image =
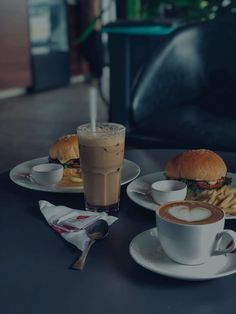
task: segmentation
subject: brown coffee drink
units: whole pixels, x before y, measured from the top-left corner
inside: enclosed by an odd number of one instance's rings
[[[223,211],[219,208],[213,205],[202,202],[194,201],[178,201],[174,202],[167,203],[159,207],[158,212],[159,216],[163,219],[168,221],[180,224],[198,225],[202,225],[214,223],[222,219],[224,215]]]
[[[84,125],[78,128],[79,144],[82,174],[84,183],[84,187],[86,202],[86,208],[92,210],[104,210],[102,211],[118,210],[119,206],[120,183],[121,177],[121,172],[124,155],[125,133],[125,129],[121,124],[107,123],[101,123],[97,125],[96,132],[91,132],[90,125]]]

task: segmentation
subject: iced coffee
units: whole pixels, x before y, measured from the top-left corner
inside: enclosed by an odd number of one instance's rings
[[[86,209],[100,211],[117,211],[119,207],[120,182],[121,178],[121,171],[124,155],[125,131],[125,127],[119,124],[111,123],[101,123],[96,125],[96,132],[92,132],[90,124],[83,125],[78,128],[79,146],[81,167],[84,185],[84,189],[86,205]]]

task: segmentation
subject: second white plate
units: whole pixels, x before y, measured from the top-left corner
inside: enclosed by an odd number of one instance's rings
[[[149,210],[154,211],[159,207],[159,205],[155,203],[150,194],[151,186],[155,181],[164,180],[166,179],[164,172],[155,172],[157,173],[153,173],[146,175],[142,176],[138,178],[132,182],[127,186],[127,193],[130,199],[136,203],[137,204]],[[236,187],[236,174],[232,173],[227,173],[227,177],[231,178],[232,180],[230,187]],[[228,215],[227,214],[226,219],[236,219],[236,216],[232,216]],[[142,191],[144,195],[141,194],[134,191]]]

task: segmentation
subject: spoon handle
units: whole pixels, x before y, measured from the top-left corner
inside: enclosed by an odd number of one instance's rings
[[[86,258],[91,247],[95,241],[91,239],[79,258],[79,259],[76,260],[72,266],[73,269],[78,270],[83,270],[86,260]]]
[[[144,191],[140,190],[137,190],[133,189],[135,190],[130,190],[130,192],[139,194],[145,196],[151,195],[151,192],[150,191],[142,190]]]

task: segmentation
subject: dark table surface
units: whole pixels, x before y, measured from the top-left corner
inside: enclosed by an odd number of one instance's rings
[[[84,209],[83,194],[65,194],[42,192],[25,189],[16,185],[9,180],[8,172],[0,173],[0,313],[8,314],[77,313],[115,313],[180,313],[203,314],[234,313],[236,290],[236,274],[219,279],[197,282],[177,280],[165,277],[146,270],[135,263],[129,255],[129,242],[139,233],[155,226],[155,217],[154,212],[149,211],[133,203],[126,195],[126,186],[122,187],[119,219],[112,227],[108,238],[95,244],[91,250],[84,271],[73,271],[69,267],[79,254],[77,249],[65,241],[49,227],[39,211],[38,200],[44,199],[57,205],[65,205],[73,208]],[[136,162],[142,169],[141,175],[162,170],[167,160],[179,151],[175,150],[131,150],[126,152],[126,158]],[[228,153],[221,153],[230,171],[236,173],[236,154]],[[232,220],[226,222],[226,227],[236,229],[236,221]]]

